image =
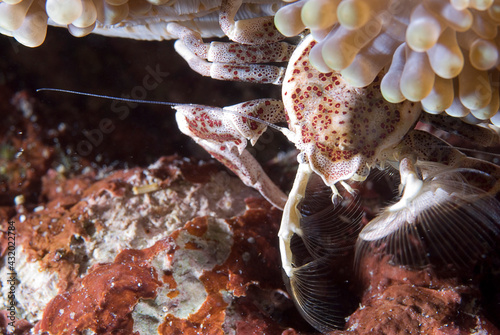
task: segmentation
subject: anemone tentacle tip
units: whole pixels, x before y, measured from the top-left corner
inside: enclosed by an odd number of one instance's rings
[[[439,112],[434,108],[443,109],[448,113],[460,117],[467,115],[477,115],[483,118],[496,115],[499,90],[494,84],[495,78],[499,78],[500,54],[500,44],[495,41],[500,19],[500,7],[495,0],[372,0],[321,0],[322,6],[327,2],[336,7],[337,22],[331,27],[329,32],[323,29],[321,34],[314,33],[318,28],[307,20],[302,21],[303,25],[311,30],[321,43],[321,52],[315,52],[313,66],[317,64],[319,70],[325,72],[327,67],[331,70],[349,73],[349,81],[355,83],[364,83],[369,74],[344,70],[353,63],[355,59],[363,59],[363,63],[384,64],[387,75],[391,75],[391,84],[386,79],[381,88],[384,96],[391,102],[400,101],[402,97],[415,101],[422,101],[424,109],[430,112]],[[301,6],[313,15],[315,22],[320,22],[324,14],[320,7],[313,8],[320,0],[301,0]],[[404,70],[406,64],[411,62],[414,71]],[[395,51],[404,45],[404,55]],[[415,54],[420,54],[415,64]]]

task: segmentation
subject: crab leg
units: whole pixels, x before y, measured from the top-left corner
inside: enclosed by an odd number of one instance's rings
[[[435,115],[428,113],[422,113],[420,121],[431,125],[435,127],[454,134],[474,143],[479,145],[488,147],[491,146],[498,145],[500,141],[500,138],[498,133],[492,129],[466,123],[458,118],[446,116],[441,114]]]
[[[246,185],[254,188],[260,192],[262,196],[275,206],[282,209],[287,199],[286,195],[271,181],[260,165],[246,149],[248,139],[253,145],[266,129],[266,125],[245,117],[245,115],[272,123],[283,121],[284,117],[283,107],[281,101],[261,99],[223,108],[212,107],[197,105],[179,105],[174,107],[177,111],[176,118],[179,128],[183,133],[191,137],[214,157],[235,173]]]
[[[237,43],[226,43],[218,42],[204,43],[199,33],[176,23],[170,23],[167,27],[168,32],[180,38],[175,44],[175,48],[178,54],[184,58],[192,69],[202,75],[221,80],[243,81],[261,83],[269,83],[280,85],[284,74],[284,68],[279,66],[259,64],[256,63],[283,62],[287,62],[296,47],[284,42],[269,43],[257,45],[244,45]]]
[[[468,168],[477,170],[485,174],[484,175],[490,178],[479,178],[467,179],[467,182],[473,186],[484,191],[488,194],[495,196],[500,190],[500,166],[486,161],[474,158],[469,157],[465,157],[460,163],[460,168]]]
[[[282,40],[286,37],[279,33],[274,24],[274,16],[268,16],[236,21],[234,20],[237,12],[242,4],[242,0],[222,0],[219,18],[219,23],[224,33],[233,41],[244,44],[262,44]]]

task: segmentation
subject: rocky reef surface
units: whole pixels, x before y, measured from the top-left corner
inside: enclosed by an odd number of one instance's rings
[[[61,95],[35,94],[33,89],[44,86],[92,91],[96,93],[138,95],[144,90],[143,80],[146,75],[159,80],[157,89],[146,92],[148,98],[210,104],[221,106],[259,97],[279,96],[279,90],[270,87],[218,82],[193,75],[167,44],[155,44],[147,51],[138,51],[149,43],[92,37],[78,44],[65,37],[66,32],[56,31],[40,49],[28,50],[2,37],[0,42],[7,57],[0,59],[0,249],[2,260],[0,274],[1,292],[0,333],[31,334],[155,334],[318,334],[302,320],[285,288],[281,274],[277,235],[281,212],[273,208],[179,132],[171,113],[157,107],[133,106],[92,99]],[[381,254],[374,253],[363,262],[362,276],[357,276],[350,263],[338,270],[348,273],[352,301],[358,307],[347,321],[346,330],[331,333],[374,334],[499,334],[500,302],[499,278],[500,258],[497,249],[475,267],[460,273],[449,273],[431,267],[415,270],[392,264]],[[285,190],[293,179],[293,160],[270,161],[276,154],[291,149],[284,140],[272,132],[254,151],[267,170]],[[15,228],[15,331],[10,326],[9,297],[9,221]],[[359,188],[364,199],[366,218],[375,215],[383,202],[382,191],[370,182]]]

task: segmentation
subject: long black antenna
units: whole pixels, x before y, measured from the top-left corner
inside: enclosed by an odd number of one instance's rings
[[[169,102],[157,101],[146,100],[126,98],[103,95],[76,91],[63,89],[53,88],[40,88],[35,91],[37,92],[46,91],[66,93],[84,96],[99,98],[122,101],[125,102],[143,103],[161,105],[171,106],[182,105],[191,105],[189,104],[178,104]]]
[[[48,91],[55,92],[66,93],[97,98],[107,99],[128,102],[140,103],[160,105],[164,105],[172,107],[179,106],[200,106],[196,104],[176,103],[168,102],[126,98],[110,96],[84,92],[62,89],[54,88],[40,88],[35,90],[37,92]],[[267,121],[258,118],[253,116],[247,115],[233,111],[228,109],[222,108],[222,113],[228,113],[239,116],[244,117],[257,122],[262,123],[270,127],[279,131],[289,138],[290,132],[287,128],[278,126]]]

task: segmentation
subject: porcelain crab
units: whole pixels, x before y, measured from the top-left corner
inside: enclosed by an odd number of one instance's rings
[[[459,258],[465,255],[472,258],[484,252],[486,246],[494,243],[492,236],[499,235],[500,207],[493,197],[500,189],[500,167],[491,163],[468,157],[434,135],[414,128],[419,120],[454,132],[463,133],[474,142],[487,146],[498,143],[498,134],[490,128],[470,125],[449,117],[432,115],[422,112],[420,104],[406,100],[397,104],[387,103],[380,92],[380,77],[367,87],[355,88],[346,83],[340,75],[335,73],[320,73],[309,64],[308,55],[315,42],[311,36],[306,36],[296,49],[281,41],[259,46],[235,44],[204,44],[194,32],[176,24],[170,24],[168,29],[180,38],[175,47],[196,71],[219,79],[252,81],[283,84],[282,101],[265,99],[251,101],[221,109],[207,106],[177,106],[176,118],[182,132],[190,136],[235,173],[248,185],[257,189],[269,201],[284,211],[279,237],[283,270],[291,282],[291,291],[299,308],[307,320],[320,330],[326,332],[342,323],[329,304],[322,302],[321,296],[327,284],[319,288],[317,278],[309,285],[310,273],[321,272],[322,254],[305,265],[296,264],[291,245],[292,237],[300,236],[307,248],[334,249],[335,232],[321,242],[316,241],[304,231],[302,224],[304,218],[299,209],[312,173],[317,174],[332,191],[332,199],[334,203],[341,199],[337,186],[351,193],[356,193],[348,183],[366,179],[371,169],[392,166],[399,170],[401,198],[361,231],[358,240],[358,261],[368,249],[368,245],[375,241],[402,245],[402,253],[414,263],[425,255],[411,256],[409,246],[411,237],[422,238],[413,228],[417,223],[426,226],[428,239],[440,244],[445,237],[453,248],[465,241],[464,253],[453,254],[454,250],[438,251],[445,262],[460,263]],[[289,127],[279,129],[300,151],[298,172],[288,199],[271,180],[256,161],[245,149],[247,140],[254,144],[269,125],[286,121]],[[241,64],[245,62],[257,63],[288,60],[287,70],[271,65]],[[354,225],[359,224],[360,213],[354,209],[351,216]],[[457,210],[469,219],[456,221]]]

